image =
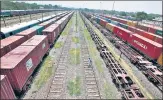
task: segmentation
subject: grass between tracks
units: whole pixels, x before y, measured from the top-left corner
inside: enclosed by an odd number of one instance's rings
[[[70,54],[70,63],[72,64],[76,64],[74,65],[80,64],[80,49],[78,48],[71,48],[69,52]]]
[[[67,89],[68,87],[69,93],[71,96],[73,95],[78,96],[81,94],[81,81],[79,76],[76,77],[76,78],[68,82]]]
[[[79,43],[79,38],[77,37],[72,37],[72,41],[75,43]]]
[[[34,82],[38,89],[42,88],[40,87],[43,86],[50,77],[52,75],[53,71],[52,69],[53,65],[53,61],[51,57],[49,56],[47,56],[43,62],[39,73],[39,77],[34,81],[36,82]]]
[[[155,98],[150,94],[152,93],[150,93],[145,89],[147,88],[144,88],[141,82],[132,71],[133,71],[129,65],[124,61],[126,60],[121,59],[119,62],[119,55],[117,55],[113,48],[115,47],[102,35],[102,34],[95,26],[91,27],[93,28],[99,37],[103,40],[104,44],[106,44],[106,45],[109,50],[113,55],[117,61],[118,61],[121,66],[123,66],[123,67],[127,72],[129,76],[133,79],[140,88],[141,92],[142,91],[146,98],[151,99]],[[88,23],[91,25],[92,25],[89,21]]]
[[[98,53],[96,49],[96,45],[95,47],[93,40],[91,38],[90,34],[87,29],[86,27],[83,27],[84,30],[83,31],[85,39],[87,42],[90,53],[91,58],[93,59],[97,68],[100,73],[102,73],[104,71],[102,67],[102,64],[101,59],[100,61],[98,55],[97,57]],[[80,16],[79,22],[80,20],[80,25],[83,26],[84,26],[84,24]]]
[[[54,48],[61,48],[62,47],[64,43],[60,41],[57,41],[54,46]]]

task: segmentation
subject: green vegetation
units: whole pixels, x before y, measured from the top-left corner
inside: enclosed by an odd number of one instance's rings
[[[81,93],[81,84],[80,77],[78,75],[76,78],[71,81],[68,82],[68,86],[67,87],[69,91],[69,93],[72,97],[72,95],[79,96]]]
[[[111,98],[109,97],[110,93],[109,86],[108,88],[108,83],[105,82],[103,86],[104,86],[104,94],[106,99],[107,99]]]
[[[34,83],[37,87],[38,89],[42,88],[40,87],[45,84],[48,79],[49,79],[53,72],[53,59],[49,56],[47,56],[47,57],[44,61],[41,68],[39,73],[40,73],[38,78],[34,81]]]
[[[140,21],[145,20],[147,17],[147,13],[143,12],[137,12],[136,15],[136,19]]]
[[[60,41],[55,43],[54,48],[61,48],[63,46],[63,42]]]
[[[101,73],[103,72],[102,63],[99,59],[97,55],[98,55],[98,53],[95,46],[94,47],[94,43],[92,39],[91,38],[90,34],[86,28],[87,27],[84,27],[84,31],[83,31],[85,39],[89,42],[87,42],[88,44],[89,51],[91,51],[90,54],[91,58],[95,61],[95,65],[96,65],[98,71]],[[84,24],[80,16],[80,20],[79,20],[81,24],[79,25],[84,26]]]
[[[72,37],[72,41],[75,43],[79,43],[79,38],[77,37]]]
[[[80,64],[80,49],[78,48],[72,48],[72,50],[71,48],[69,52],[70,54],[70,63],[73,64],[77,64],[75,65]]]
[[[62,7],[58,5],[54,5],[50,4],[46,5],[41,5],[34,3],[26,3],[22,1],[20,2],[21,1],[17,2],[18,1],[14,2],[16,1],[3,0],[5,1],[1,1],[1,10],[20,10],[35,9],[40,9],[41,7],[45,9],[63,9],[68,10],[71,8],[63,7]]]

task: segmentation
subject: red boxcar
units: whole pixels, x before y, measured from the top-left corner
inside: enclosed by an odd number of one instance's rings
[[[148,31],[148,27],[147,26],[138,24],[137,26],[136,24],[136,28],[143,29],[141,30]]]
[[[102,19],[100,19],[100,24],[104,27],[105,27],[107,23],[108,22]]]
[[[46,21],[38,25],[40,26],[44,26],[44,28],[46,28],[52,24],[53,24],[53,21],[49,20],[51,21]]]
[[[154,27],[149,27],[148,30],[148,32],[152,32],[150,33],[155,34],[156,30]]]
[[[128,40],[129,45],[130,44],[135,48],[143,53],[149,57],[153,59],[157,59],[160,55],[162,51],[162,45],[146,38],[137,34],[131,34]]]
[[[13,90],[11,85],[6,75],[0,75],[1,79],[0,83],[1,87],[0,88],[0,99],[4,100],[2,99],[6,100],[11,99],[13,99],[11,100],[16,99],[16,97]]]
[[[33,28],[30,28],[26,30],[16,34],[16,36],[23,36],[27,39],[26,40],[37,34],[37,30]]]
[[[63,20],[59,19],[61,20],[56,21],[55,23],[59,25],[60,32],[61,31],[62,31],[64,27],[63,24]]]
[[[128,25],[128,30],[134,33],[136,29],[136,28]]]
[[[117,18],[116,18],[118,22],[125,24],[127,24],[127,21],[123,19]]]
[[[54,30],[56,37],[58,36],[60,32],[59,25],[57,24],[53,24],[50,26],[48,27],[52,27]]]
[[[52,25],[43,30],[42,32],[44,35],[47,35],[48,38],[48,41],[50,45],[53,45],[54,44],[54,41],[55,40],[58,33],[58,29],[57,29],[58,27],[57,24]],[[55,26],[56,25],[56,26]]]
[[[11,36],[9,37],[4,39],[0,41],[1,43],[0,55],[1,57],[5,55],[7,53],[15,48],[27,40],[24,36]]]
[[[34,36],[22,44],[20,45],[23,46],[36,46],[36,49],[40,49],[41,51],[40,50],[39,54],[41,61],[43,57],[47,52],[48,54],[49,47],[48,40],[47,36],[43,35],[36,35]]]
[[[155,34],[153,34],[149,32],[147,32],[143,30],[135,28],[135,33],[136,33],[151,40],[156,42],[160,44],[162,44],[162,37]]]
[[[18,93],[19,93],[23,90],[26,90],[27,87],[30,83],[32,77],[31,75],[40,62],[41,59],[40,59],[45,53],[42,52],[45,51],[46,51],[48,47],[48,46],[45,45],[45,46],[40,43],[41,46],[19,46],[2,57],[1,58],[1,74],[7,75],[12,86],[14,90]],[[34,42],[36,42],[35,40]],[[42,48],[39,48],[40,47]],[[43,49],[45,50],[42,50]]]
[[[123,28],[116,26],[115,28],[114,26],[113,33],[115,34],[122,39],[122,40],[127,41],[130,34],[132,34],[132,32]]]

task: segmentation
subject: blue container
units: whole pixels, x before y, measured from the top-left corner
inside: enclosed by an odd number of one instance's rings
[[[100,18],[97,17],[96,20],[97,23],[100,24]]]
[[[37,35],[42,35],[42,30],[43,32],[44,28],[45,27],[37,25],[33,27],[30,27],[37,30]]]
[[[120,23],[118,23],[118,27],[119,26],[123,28],[128,29],[128,26],[124,24]]]
[[[111,20],[111,23],[117,26],[119,25],[117,21],[115,21]]]
[[[109,23],[111,23],[111,20],[107,18],[104,19]]]

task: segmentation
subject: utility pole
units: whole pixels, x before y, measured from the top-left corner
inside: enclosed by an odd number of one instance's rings
[[[20,11],[17,12],[19,12],[19,20],[21,24],[21,22]],[[15,6],[17,9],[18,10],[18,8],[15,2]]]
[[[77,10],[76,12],[76,34],[77,32]]]
[[[115,2],[114,0],[112,8],[112,14],[114,9],[114,4]],[[112,17],[113,15],[113,14],[110,16]]]

